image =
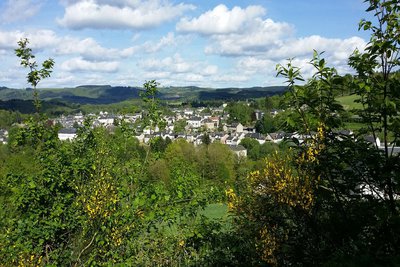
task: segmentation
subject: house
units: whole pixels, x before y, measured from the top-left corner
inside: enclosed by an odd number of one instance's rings
[[[115,117],[113,116],[107,115],[103,116],[105,115],[101,116],[100,116],[97,121],[101,124],[105,126],[112,125],[114,122]]]
[[[235,132],[240,133],[244,132],[244,128],[242,124],[238,122],[236,122],[229,125],[225,125],[223,126],[223,130],[226,132]]]
[[[243,137],[248,138],[254,139],[260,143],[258,144],[264,144],[266,141],[266,137],[260,133],[248,133]]]
[[[75,139],[77,135],[77,131],[76,128],[63,128],[59,130],[58,134],[58,138],[61,140],[71,140]]]
[[[379,147],[377,148],[381,147],[381,142],[378,136],[377,138],[376,136],[375,140],[373,136],[366,136],[365,135],[364,140],[373,144],[374,145],[376,145],[376,147]]]
[[[211,140],[211,142],[216,142],[225,143],[225,141],[228,137],[228,135],[226,133],[222,132],[218,133],[212,133],[209,135]]]
[[[194,128],[200,128],[202,125],[202,118],[200,117],[194,116],[196,117],[191,117],[191,118],[187,120],[187,125],[188,123],[189,127]]]
[[[235,132],[240,133],[242,133],[244,130],[244,128],[242,124],[240,123],[233,123],[232,126],[233,127]]]
[[[257,120],[261,120],[264,115],[264,112],[263,112],[259,110],[255,110],[254,113],[254,118]]]
[[[285,133],[283,132],[274,132],[276,133],[272,133],[268,134],[266,140],[271,141],[275,143],[278,143],[284,140],[285,136]]]
[[[209,118],[205,120],[204,119],[204,124],[205,128],[209,130],[213,130],[215,129],[215,125],[214,121]]]
[[[233,145],[234,143],[235,136],[229,136],[227,139],[226,137],[225,144],[229,145]]]
[[[312,132],[309,134],[301,134],[296,132],[291,135],[287,134],[284,136],[289,139],[290,138],[296,139],[299,143],[300,144],[302,144],[304,141],[309,140],[316,136],[316,132]]]
[[[220,118],[217,116],[213,116],[215,117],[210,117],[209,119],[214,122],[214,127],[218,128],[219,126]]]
[[[184,110],[184,115],[187,116],[193,116],[194,115],[194,111],[189,109],[185,109],[187,110]]]

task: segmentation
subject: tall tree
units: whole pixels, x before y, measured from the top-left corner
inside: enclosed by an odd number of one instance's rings
[[[163,126],[163,120],[159,100],[157,96],[159,93],[158,87],[159,83],[154,80],[150,80],[152,81],[147,81],[143,84],[144,90],[140,95],[146,106],[147,113],[144,119],[145,126],[149,126],[151,133],[154,132],[155,128]]]
[[[393,170],[395,162],[393,160],[393,147],[400,138],[400,119],[399,115],[400,109],[400,77],[392,72],[400,67],[400,62],[400,1],[396,0],[371,0],[367,1],[370,5],[367,11],[373,12],[377,24],[364,19],[360,22],[359,29],[371,32],[371,37],[369,42],[363,53],[357,50],[350,58],[350,64],[357,72],[357,76],[354,82],[356,94],[360,97],[358,101],[364,107],[358,112],[368,125],[366,132],[372,134],[375,140],[378,136],[383,136],[383,141],[385,160],[385,165],[388,172],[383,174],[386,178],[386,182],[385,191],[389,198],[389,203],[393,213],[397,212],[394,197],[394,185],[398,182],[393,179]]]
[[[399,31],[400,1],[370,0],[367,12],[373,12],[378,24],[363,20],[360,25],[362,29],[371,30],[371,39],[364,52],[356,51],[350,58],[350,65],[357,70],[353,85],[363,107],[359,112],[368,127],[354,136],[337,133],[343,107],[335,99],[338,83],[336,70],[328,66],[324,58],[316,52],[310,62],[316,73],[303,85],[297,85],[298,81],[304,82],[300,69],[290,63],[277,66],[278,74],[286,78],[289,88],[287,95],[289,110],[294,114],[286,121],[300,132],[307,134],[303,143],[298,142],[286,155],[274,155],[269,157],[263,170],[249,174],[248,191],[240,195],[228,190],[230,205],[236,213],[240,231],[251,240],[258,262],[267,262],[274,266],[366,266],[398,266],[400,257],[400,226],[399,203],[396,199],[400,192],[399,183],[400,156],[393,154],[390,148],[399,134],[399,79],[392,71],[399,67],[400,40]],[[383,138],[383,149],[376,144],[369,144],[362,138],[367,132]]]
[[[39,95],[37,90],[37,86],[41,80],[50,77],[54,64],[54,60],[50,58],[46,60],[42,63],[42,68],[38,70],[38,65],[35,59],[35,55],[32,53],[32,49],[28,47],[29,41],[26,37],[17,42],[19,47],[15,50],[15,55],[21,59],[20,64],[24,67],[30,70],[27,75],[27,80],[29,84],[33,87],[33,91],[34,103],[36,110],[39,114],[41,105]]]

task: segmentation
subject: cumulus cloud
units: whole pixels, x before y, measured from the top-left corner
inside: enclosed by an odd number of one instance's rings
[[[167,57],[163,59],[159,60],[160,59],[151,59],[145,60],[139,63],[138,65],[144,69],[151,71],[167,71],[171,73],[185,73],[190,72],[194,70],[194,64],[190,64],[190,63],[185,61],[179,54],[176,54],[172,57]]]
[[[203,76],[209,76],[217,74],[219,69],[218,66],[213,65],[209,65],[205,67],[201,72]]]
[[[275,71],[275,65],[289,58],[295,57],[297,61],[307,73],[312,72],[308,63],[314,49],[320,52],[325,51],[324,57],[339,70],[349,70],[347,66],[347,60],[352,51],[357,48],[362,50],[366,46],[366,41],[358,37],[353,37],[345,39],[336,38],[327,38],[316,35],[296,38],[294,26],[284,22],[278,22],[269,18],[265,18],[266,12],[262,6],[250,6],[246,8],[234,7],[230,10],[224,5],[219,5],[195,18],[182,18],[176,27],[177,31],[184,33],[190,33],[205,37],[208,43],[203,51],[207,54],[237,58],[236,69],[247,75],[255,75],[264,72],[271,74]]]
[[[182,15],[184,11],[194,9],[194,6],[182,3],[175,5],[167,1],[155,0],[150,0],[146,1],[142,0],[129,1],[125,0],[83,0],[79,1],[66,1],[66,7],[64,17],[58,20],[58,23],[63,26],[74,29],[93,28],[98,28],[119,29],[123,28],[134,29],[142,29],[154,27]]]
[[[2,49],[7,50],[16,48],[18,40],[24,36],[24,33],[20,31],[1,31],[0,29],[0,49]]]
[[[200,33],[205,35],[218,34],[224,34],[237,33],[243,31],[251,21],[260,16],[265,14],[265,9],[260,6],[250,6],[244,9],[235,6],[231,11],[224,5],[222,4],[217,6],[212,10],[205,13],[196,18],[190,19],[183,17],[177,25],[177,30],[183,32],[189,32]]]
[[[101,46],[98,42],[91,38],[80,39],[76,38],[66,37],[56,46],[55,51],[58,55],[66,55],[77,54],[86,60],[96,61],[97,60],[107,60],[120,58],[127,55],[130,55],[136,51],[132,50],[121,50],[109,48],[105,48]]]
[[[148,53],[154,53],[159,51],[163,48],[169,46],[174,46],[178,44],[178,41],[177,41],[173,32],[169,32],[166,36],[164,36],[160,39],[158,43],[150,42],[145,42],[142,47],[143,47],[144,51]]]
[[[237,69],[246,74],[251,75],[259,73],[266,73],[270,74],[275,71],[276,62],[272,60],[256,57],[245,57],[240,59],[239,59],[237,63]]]
[[[185,73],[198,74],[206,76],[215,74],[219,71],[217,66],[208,64],[204,62],[192,61],[188,61],[182,58],[180,54],[175,54],[174,56],[161,59],[150,59],[139,62],[138,66],[147,71],[156,71],[167,72],[171,74]]]
[[[210,64],[206,62],[186,60],[179,54],[175,54],[174,56],[161,59],[150,59],[142,61],[137,64],[140,69],[145,73],[145,78],[151,78],[160,80],[164,84],[176,85],[179,84],[185,85],[190,84],[203,84],[206,80],[218,75],[219,70],[218,66]]]
[[[101,72],[110,73],[118,71],[118,67],[119,63],[115,61],[107,62],[109,61],[98,61],[96,62],[88,61],[80,57],[76,58],[73,58],[63,62],[60,68],[64,71],[73,72],[84,71],[88,71]]]
[[[267,55],[271,58],[280,58],[284,57],[288,58],[295,57],[299,57],[310,54],[314,50],[321,52],[326,51],[333,56],[333,58],[340,61],[347,60],[348,57],[355,48],[359,48],[361,50],[365,47],[366,43],[362,38],[358,37],[353,37],[345,39],[333,38],[326,38],[316,35],[295,39],[288,40],[284,42],[278,47],[267,51]]]
[[[15,49],[17,46],[17,42],[22,38],[28,38],[30,44],[29,46],[33,49],[41,50],[46,48],[50,48],[55,46],[59,44],[62,40],[62,38],[58,37],[54,31],[42,29],[43,30],[33,30],[28,32],[18,31],[20,30],[12,31],[0,31],[0,49]]]
[[[213,80],[216,82],[230,83],[245,82],[249,80],[250,78],[250,77],[246,75],[242,75],[235,73],[236,74],[231,73],[233,74],[227,74],[216,77],[215,76]]]
[[[37,14],[41,8],[44,1],[42,0],[8,0],[4,5],[3,10],[0,14],[0,19],[2,22],[9,23],[23,20],[27,20]]]
[[[255,55],[264,53],[269,50],[280,46],[284,40],[290,37],[293,31],[293,27],[287,23],[275,22],[270,19],[263,20],[259,19],[255,19],[250,27],[240,32],[236,33],[222,35],[218,34],[211,37],[211,44],[204,49],[207,54],[218,54],[228,56]]]
[[[230,10],[224,5],[218,5],[213,9],[202,14],[197,18],[190,19],[186,18],[181,19],[176,28],[179,32],[198,34],[209,37],[211,42],[205,49],[206,54],[216,54],[232,56],[252,55],[262,53],[271,48],[278,46],[281,41],[291,36],[293,32],[293,26],[284,22],[276,22],[269,18],[265,19],[263,17],[266,12],[264,8],[260,6],[250,6],[246,8],[234,7]]]
[[[29,46],[37,52],[47,49],[55,55],[78,55],[87,60],[113,60],[128,57],[140,52],[152,53],[157,52],[168,46],[176,45],[178,41],[171,32],[156,42],[146,42],[143,44],[129,47],[121,49],[109,48],[104,47],[92,38],[87,38],[81,39],[76,37],[66,36],[59,36],[52,30],[39,29],[25,32],[17,30],[15,31],[0,31],[0,50],[14,50],[17,46],[17,42],[23,38],[29,38]]]

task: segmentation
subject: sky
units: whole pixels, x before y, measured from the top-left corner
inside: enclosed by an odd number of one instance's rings
[[[347,64],[348,57],[357,48],[362,51],[369,39],[368,32],[358,31],[358,24],[361,19],[371,17],[364,11],[367,7],[363,0],[236,0],[230,1],[172,0],[0,0],[0,85],[12,88],[25,88],[30,86],[26,81],[27,70],[22,67],[14,52],[20,38],[27,38],[39,64],[50,57],[55,60],[52,76],[40,82],[38,88],[60,88],[91,84],[121,86],[141,86],[146,81],[155,79],[163,86],[195,86],[219,88],[226,87],[242,87],[283,85],[283,80],[276,77],[276,64],[285,64],[290,57],[294,65],[301,67],[304,78],[310,77],[314,71],[309,63],[314,49],[323,53],[328,65],[335,67],[340,74],[352,73]]]

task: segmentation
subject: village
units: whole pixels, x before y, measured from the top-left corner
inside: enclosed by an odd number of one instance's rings
[[[225,104],[217,108],[187,108],[183,109],[175,108],[171,110],[171,114],[163,116],[165,128],[161,130],[158,126],[153,129],[149,126],[142,128],[142,123],[143,113],[127,114],[128,115],[110,114],[107,112],[99,112],[99,114],[90,114],[84,115],[80,113],[73,115],[63,116],[54,119],[54,122],[63,126],[59,131],[58,136],[60,140],[71,140],[75,138],[77,134],[77,128],[81,126],[87,118],[91,118],[93,127],[102,126],[112,132],[119,123],[123,122],[131,125],[134,129],[134,135],[139,141],[146,144],[154,137],[159,137],[172,140],[183,139],[197,146],[202,144],[206,135],[209,143],[218,142],[228,145],[231,150],[238,156],[243,157],[247,157],[247,150],[239,143],[245,138],[255,139],[260,144],[267,142],[279,143],[285,138],[289,138],[293,135],[282,132],[276,132],[265,135],[256,132],[254,125],[243,125],[239,122],[228,123],[229,119],[229,114],[223,110],[227,105]],[[263,112],[256,110],[253,115],[256,120],[261,119],[264,114]],[[273,117],[278,113],[277,109],[270,112]],[[177,127],[177,123],[182,126],[182,122],[184,127]]]
[[[145,112],[139,112],[132,114],[111,114],[106,111],[101,111],[97,114],[91,113],[85,115],[80,112],[73,115],[64,115],[50,119],[51,123],[59,125],[58,139],[65,141],[72,140],[77,136],[77,129],[83,125],[85,120],[90,119],[92,127],[104,127],[112,133],[119,124],[124,123],[130,127],[134,136],[142,143],[147,144],[153,137],[160,137],[165,140],[168,139],[172,141],[179,139],[183,139],[196,146],[200,145],[206,140],[207,143],[217,142],[225,144],[238,156],[243,157],[247,157],[247,149],[239,143],[245,138],[254,139],[261,145],[267,142],[278,144],[282,141],[294,138],[301,143],[310,136],[280,131],[263,134],[256,131],[254,124],[250,125],[244,125],[229,119],[229,114],[225,110],[227,103],[219,107],[179,108],[172,108],[170,114],[162,117],[163,124],[166,128],[160,129],[157,125],[153,129],[149,126],[143,128],[143,119]],[[365,140],[373,144],[378,148],[383,149],[379,137],[366,136]],[[5,129],[0,129],[0,143],[7,144],[8,136],[8,131]],[[261,120],[265,113],[259,110],[255,110],[253,114],[254,121]],[[272,109],[269,115],[273,117],[277,115],[281,110]],[[352,135],[352,131],[344,130],[339,134]],[[393,152],[396,154],[400,152],[400,147],[393,147]]]

